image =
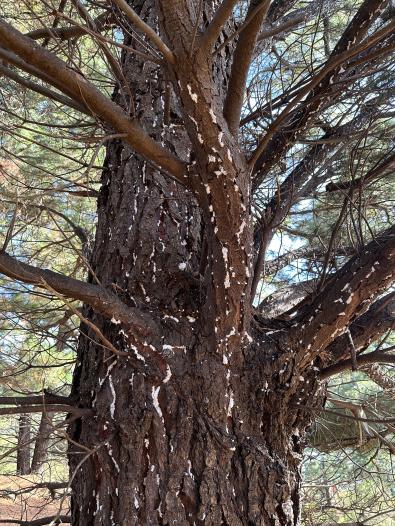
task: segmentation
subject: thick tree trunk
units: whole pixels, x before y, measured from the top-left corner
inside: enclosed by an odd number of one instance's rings
[[[27,414],[23,414],[19,417],[18,440],[18,444],[16,466],[16,470],[18,474],[22,475],[26,475],[30,473],[31,447],[30,441],[31,433],[31,415]]]
[[[287,373],[280,382],[281,370],[287,367],[275,347],[261,353],[245,341],[243,348],[229,336],[226,355],[218,355],[211,323],[207,319],[213,307],[207,304],[199,258],[204,232],[194,203],[184,190],[166,182],[117,141],[109,146],[99,206],[99,218],[96,243],[91,263],[96,276],[102,284],[116,291],[125,302],[141,305],[160,314],[162,319],[154,342],[146,342],[154,349],[151,356],[139,353],[118,320],[104,320],[86,307],[85,315],[98,326],[119,351],[129,351],[130,357],[118,357],[94,341],[97,336],[83,326],[79,350],[79,365],[75,373],[73,394],[81,406],[94,408],[97,416],[74,423],[71,431],[73,440],[89,448],[91,452],[71,446],[70,463],[73,480],[73,524],[81,526],[94,524],[147,525],[163,524],[296,525],[299,520],[299,469],[305,429],[309,422],[306,413],[296,413],[296,392],[287,388]],[[169,369],[163,369],[161,357],[169,364]],[[302,399],[306,404],[309,394],[306,389]],[[236,358],[231,368],[227,356]]]
[[[156,317],[157,331],[143,342],[143,352],[129,329],[116,319],[105,319],[86,306],[84,315],[96,325],[121,354],[106,349],[88,327],[82,326],[72,395],[80,406],[93,408],[97,415],[74,422],[71,427],[70,468],[73,479],[72,515],[74,525],[146,525],[175,524],[292,526],[298,524],[300,515],[299,470],[305,428],[309,423],[309,413],[296,410],[318,389],[313,379],[291,380],[293,372],[284,349],[277,344],[261,349],[252,344],[249,287],[248,255],[251,236],[244,227],[249,220],[247,207],[236,208],[228,233],[224,219],[212,213],[218,203],[208,206],[209,213],[201,212],[192,194],[156,171],[117,139],[108,145],[99,201],[96,240],[90,262],[93,272],[90,278],[117,293],[124,302],[152,313]],[[166,125],[163,104],[166,86],[156,65],[143,64],[129,54],[124,61],[124,72],[135,93],[135,109],[146,130],[187,161],[190,155],[191,147],[176,101],[171,101],[171,123]],[[248,187],[243,188],[244,175],[235,160],[230,163],[238,183],[225,190],[231,204],[235,192],[248,193]],[[202,179],[218,185],[219,178],[212,178],[199,150],[197,160]],[[310,387],[296,396],[301,382]],[[206,199],[210,199],[210,186],[206,184]],[[195,95],[201,100],[208,94]]]

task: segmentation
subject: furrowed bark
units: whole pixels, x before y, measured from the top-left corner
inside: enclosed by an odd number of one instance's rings
[[[88,283],[18,261],[3,252],[0,256],[0,270],[12,279],[48,289],[57,299],[74,298],[84,303],[82,310],[67,305],[82,321],[71,397],[66,400],[3,400],[2,412],[70,411],[69,457],[72,491],[72,517],[64,518],[77,526],[179,524],[293,526],[300,524],[300,465],[307,429],[323,405],[325,385],[321,385],[316,364],[326,368],[348,360],[349,347],[325,363],[323,357],[340,332],[337,318],[342,319],[341,331],[352,322],[361,321],[369,304],[390,283],[391,243],[387,232],[338,274],[338,284],[323,291],[329,299],[342,298],[347,315],[325,306],[323,315],[316,297],[292,319],[276,317],[278,310],[269,319],[252,310],[253,290],[261,275],[252,276],[251,170],[235,137],[239,118],[248,67],[266,8],[269,24],[279,21],[295,2],[279,0],[263,5],[240,32],[238,51],[232,56],[234,23],[232,12],[235,2],[191,4],[137,0],[127,3],[115,0],[127,16],[121,18],[126,37],[119,69],[101,44],[120,82],[111,101],[77,72],[4,22],[0,22],[0,51],[13,65],[53,86],[94,115],[110,133],[99,194],[96,238],[90,257]],[[166,59],[158,63],[129,52],[131,48],[140,50],[150,40]],[[234,87],[236,93],[227,122],[223,114],[224,100]],[[83,5],[76,2],[90,29],[96,28]],[[33,466],[41,464],[43,446],[38,444]],[[305,350],[312,342],[314,355],[305,362]],[[351,289],[338,290],[350,275]],[[52,31],[55,38],[66,37],[57,27]],[[248,51],[241,64],[231,60]],[[133,106],[139,116],[139,123],[128,111]],[[311,328],[300,327],[312,315]],[[87,237],[70,223],[83,242]],[[358,339],[351,325],[355,345]]]
[[[74,524],[190,524],[276,524],[280,526],[298,525],[300,509],[299,494],[300,478],[299,469],[305,429],[312,415],[297,414],[275,381],[282,362],[272,361],[273,346],[263,354],[252,344],[249,272],[252,228],[249,213],[249,176],[245,162],[221,114],[222,78],[214,85],[211,78],[211,56],[196,45],[193,57],[189,57],[195,22],[185,5],[176,14],[170,6],[160,5],[161,36],[173,52],[180,67],[172,73],[173,87],[182,110],[180,127],[166,125],[160,104],[162,72],[154,65],[142,64],[138,57],[123,56],[123,67],[141,103],[141,124],[154,137],[160,136],[168,149],[176,149],[184,159],[193,154],[191,182],[196,198],[165,178],[118,140],[109,143],[98,205],[98,227],[90,265],[104,288],[115,284],[126,304],[141,303],[158,316],[156,338],[150,343],[165,362],[166,375],[160,376],[134,345],[126,326],[112,323],[86,305],[83,316],[94,322],[118,349],[131,355],[109,358],[109,354],[91,340],[89,328],[83,326],[71,396],[78,406],[94,408],[96,416],[73,423],[69,432],[74,441],[95,452],[79,467],[82,450],[72,444],[69,455],[73,484],[72,514]],[[150,1],[132,5],[140,16],[144,11],[144,21],[151,25],[157,13]],[[147,74],[157,81],[145,82]],[[210,19],[210,5],[204,14]],[[313,392],[319,384],[311,382]]]

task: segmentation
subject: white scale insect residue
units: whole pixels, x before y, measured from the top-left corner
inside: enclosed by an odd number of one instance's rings
[[[145,364],[146,362],[145,357],[141,355],[136,347],[132,345],[131,348],[134,352],[136,356],[137,359],[141,361]]]
[[[351,293],[349,297],[346,301],[347,304],[350,304],[354,295],[354,293]]]
[[[177,323],[179,323],[179,319],[171,315],[167,315],[167,314],[162,317],[165,319],[170,319],[176,322]]]
[[[169,365],[167,365],[167,370],[166,375],[163,381],[163,383],[167,383],[170,379],[172,375],[172,373]]]
[[[226,272],[225,280],[224,281],[224,285],[225,289],[230,288],[230,277],[228,267],[228,250],[226,247],[222,247],[222,252],[225,266]]]
[[[197,94],[193,92],[191,87],[190,84],[187,84],[187,86],[188,92],[190,96],[193,101],[193,102],[197,103],[198,99],[198,98]]]
[[[110,412],[112,419],[114,419],[115,407],[116,399],[116,395],[112,379],[112,376],[109,376],[109,384],[112,396],[112,401],[110,405]]]
[[[190,460],[189,458],[187,462],[188,466],[187,471],[188,476],[192,478],[194,481],[194,476],[191,470],[192,469],[192,465]]]
[[[110,445],[108,444],[107,443],[108,451],[109,455],[112,460],[113,463],[118,473],[120,472],[120,469],[118,464],[115,459],[113,455],[113,451]]]
[[[230,417],[232,413],[232,409],[234,406],[234,401],[233,392],[231,389],[229,392],[229,400],[227,412],[227,416]]]
[[[214,124],[217,124],[217,119],[212,109],[210,107],[209,112],[209,113]]]
[[[160,389],[160,386],[156,387],[156,389],[153,385],[152,390],[152,397],[154,406],[160,418],[163,420],[163,415],[160,407],[158,398]]]

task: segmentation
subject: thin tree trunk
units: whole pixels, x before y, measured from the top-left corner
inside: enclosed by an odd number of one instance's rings
[[[26,475],[30,473],[31,447],[30,441],[31,435],[31,415],[27,414],[22,414],[19,418],[18,445],[16,466],[16,470],[18,474],[22,475]]]
[[[46,459],[48,455],[48,446],[50,438],[52,427],[52,421],[53,413],[43,413],[41,418],[40,423],[35,442],[34,450],[32,459],[31,470],[32,473],[37,473],[41,470]]]

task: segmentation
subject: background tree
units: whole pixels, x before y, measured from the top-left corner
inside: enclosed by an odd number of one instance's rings
[[[298,524],[300,514],[300,465],[308,429],[322,409],[327,395],[326,379],[345,370],[394,361],[391,345],[368,346],[386,339],[393,325],[394,228],[391,224],[391,175],[393,167],[393,7],[389,1],[320,1],[184,2],[81,2],[74,0],[54,5],[47,1],[4,2],[0,24],[0,48],[3,104],[2,169],[4,241],[0,259],[4,296],[4,367],[9,378],[17,372],[19,397],[2,398],[3,405],[23,406],[2,413],[67,413],[72,524]],[[51,355],[50,368],[61,364],[67,379],[53,378],[51,392],[21,382],[20,374],[29,378],[37,363]],[[382,429],[360,414],[360,402],[330,398],[336,412],[363,422],[380,443],[392,447]],[[70,394],[67,387],[78,323],[79,339]],[[391,426],[392,418],[384,414],[379,423]],[[97,197],[97,226],[93,209]]]

